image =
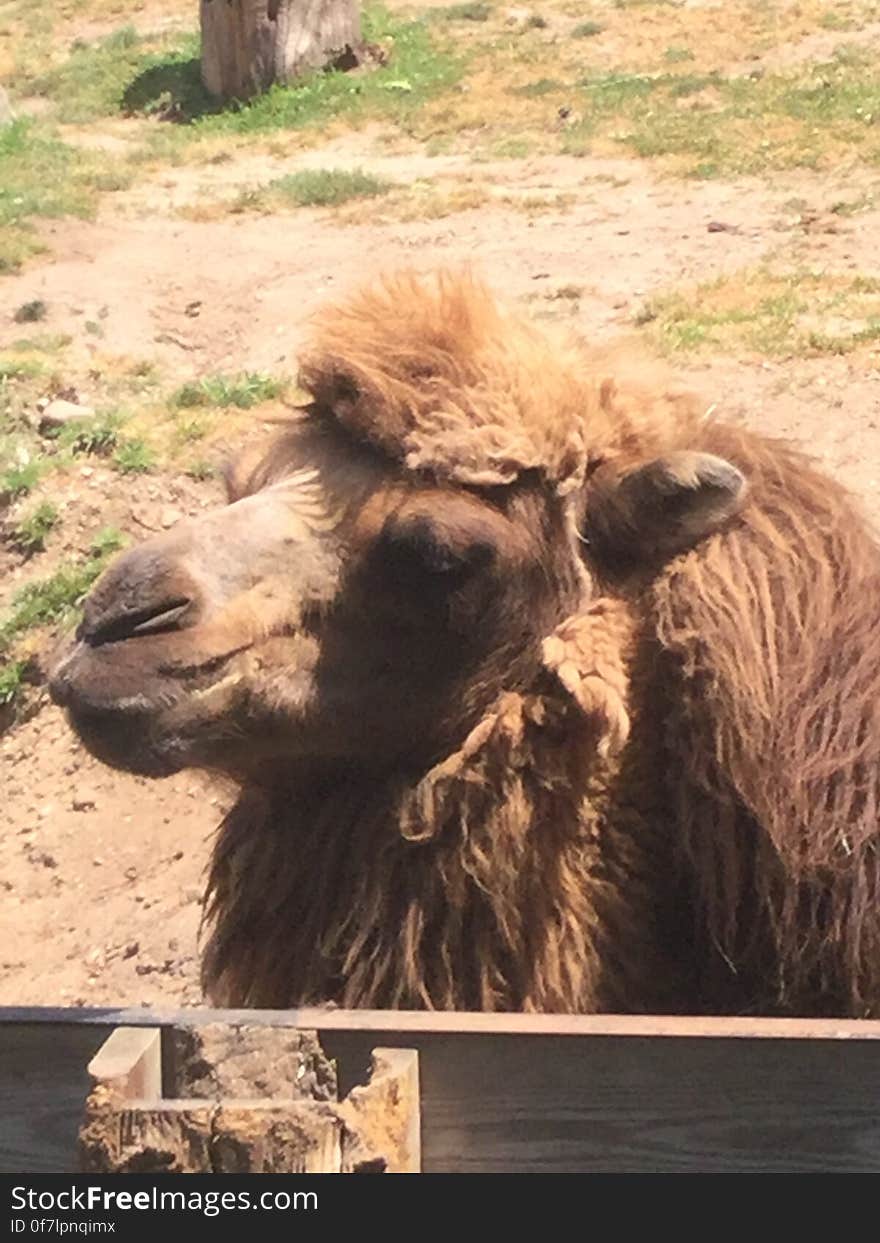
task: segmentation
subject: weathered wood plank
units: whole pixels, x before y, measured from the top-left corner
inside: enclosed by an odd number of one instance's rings
[[[0,1173],[41,1173],[74,1172],[77,1164],[77,1138],[85,1101],[92,1085],[87,1066],[112,1030],[101,1026],[79,1024],[26,1026],[3,1023],[0,1027]]]
[[[158,1098],[162,1093],[161,1029],[157,1028],[117,1027],[88,1065],[88,1073],[95,1080],[110,1084],[123,1098]]]
[[[419,1037],[407,1031],[396,1038],[419,1051],[422,1107],[422,1168],[427,1172],[821,1172],[880,1172],[880,1054],[869,1041],[706,1039],[631,1037],[585,1038],[429,1035]],[[341,1060],[340,1090],[346,1090],[349,1069],[364,1064],[372,1037],[340,1032],[321,1036],[326,1053]]]
[[[284,1010],[225,1010],[207,1009],[0,1007],[0,1025],[54,1023],[113,1026],[203,1027],[210,1024],[287,1027],[318,1031],[350,1031],[377,1034],[396,1032],[459,1034],[660,1037],[675,1038],[880,1040],[880,1020],[678,1016],[504,1014],[426,1011],[349,1010],[328,1008],[308,1008]]]
[[[385,1047],[409,1047],[418,1050],[422,1108],[422,1167],[425,1171],[810,1172],[880,1172],[880,1058],[874,1024],[828,1023],[787,1028],[794,1038],[771,1038],[763,1020],[697,1020],[702,1036],[695,1037],[690,1020],[597,1020],[612,1030],[599,1036],[591,1020],[558,1020],[565,1034],[534,1034],[519,1016],[367,1016],[360,1031],[343,1012],[310,1012],[306,1027],[323,1027],[322,1045],[339,1063],[341,1092],[364,1080],[378,1029]],[[0,1172],[70,1171],[75,1161],[76,1132],[89,1084],[85,1066],[110,1030],[91,1015],[86,1023],[0,1024]],[[477,1018],[476,1030],[454,1030],[454,1025]],[[614,1034],[619,1022],[630,1034]]]

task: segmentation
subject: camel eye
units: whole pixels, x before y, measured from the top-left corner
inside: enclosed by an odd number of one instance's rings
[[[450,585],[471,572],[486,566],[494,560],[495,548],[488,540],[444,532],[426,516],[403,518],[392,516],[386,522],[375,551],[377,558],[385,571],[401,579],[432,579]]]

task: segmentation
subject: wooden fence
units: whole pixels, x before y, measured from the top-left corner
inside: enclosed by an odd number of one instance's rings
[[[880,1172],[880,1021],[540,1016],[316,1010],[284,1011],[206,1011],[13,1009],[0,1009],[0,1173],[70,1172],[75,1169],[77,1132],[90,1083],[85,1067],[116,1026],[196,1026],[211,1022],[272,1025],[317,1031],[327,1055],[337,1060],[341,1091],[363,1081],[374,1046],[416,1048],[421,1082],[422,1167],[425,1172]]]

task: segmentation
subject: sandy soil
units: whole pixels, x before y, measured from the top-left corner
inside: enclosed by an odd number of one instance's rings
[[[496,167],[428,158],[417,151],[389,156],[369,132],[316,151],[283,157],[250,156],[217,169],[182,168],[110,201],[95,223],[50,224],[53,259],[2,283],[4,307],[42,298],[51,310],[45,329],[81,338],[83,322],[102,315],[101,352],[155,360],[172,376],[242,368],[292,373],[305,317],[312,308],[354,282],[402,263],[469,262],[481,268],[500,292],[543,315],[564,314],[590,339],[632,332],[633,315],[652,293],[672,285],[714,278],[769,258],[842,271],[874,272],[880,212],[848,218],[829,215],[830,204],[860,192],[859,179],[786,175],[772,181],[684,183],[660,179],[635,162],[556,158],[504,162]],[[228,798],[189,774],[156,784],[104,771],[78,748],[55,708],[48,706],[1,738],[2,788],[0,828],[0,1004],[142,1004],[198,1002],[197,942],[202,875],[213,831]],[[781,361],[706,359],[682,369],[708,400],[764,429],[801,440],[880,514],[880,374],[874,362],[852,356]],[[568,209],[531,216],[499,201],[449,218],[405,223],[383,219],[381,202],[359,223],[340,226],[327,211],[303,210],[278,216],[241,215],[200,222],[180,216],[186,204],[304,166],[354,164],[392,178],[458,178],[478,172],[497,196],[564,191],[576,197]],[[63,498],[84,526],[98,510],[145,534],[218,499],[217,487],[162,476],[134,483],[89,467]],[[572,304],[552,300],[554,290],[575,283],[585,292]],[[0,317],[0,347],[21,333],[5,314]]]

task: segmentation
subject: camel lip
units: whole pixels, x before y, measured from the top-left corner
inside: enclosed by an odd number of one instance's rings
[[[75,714],[99,715],[121,719],[135,716],[140,718],[157,717],[191,698],[204,698],[220,685],[230,683],[229,664],[250,645],[241,645],[228,651],[186,663],[155,661],[146,669],[129,665],[120,649],[135,646],[126,642],[95,647],[86,640],[78,640],[57,662],[49,677],[48,688],[53,702]]]

